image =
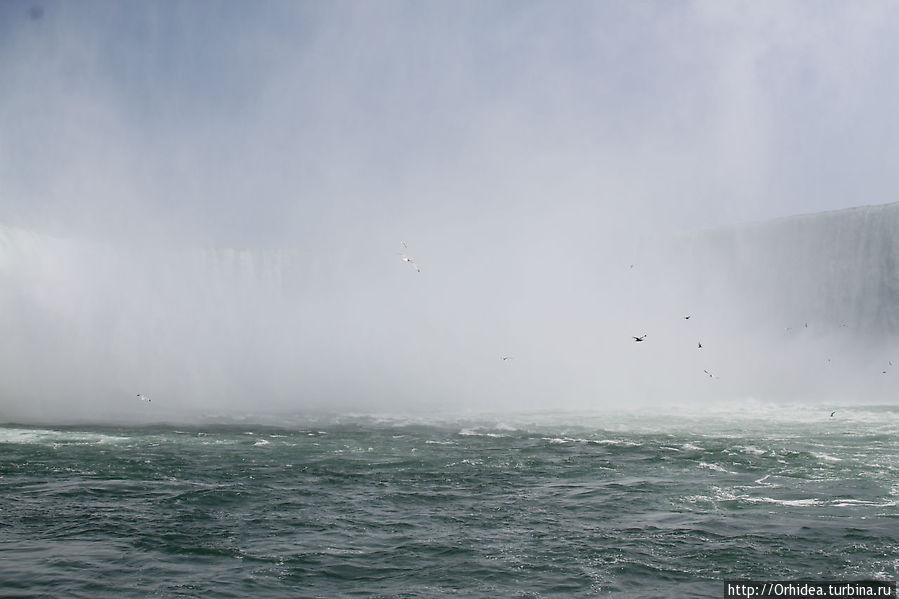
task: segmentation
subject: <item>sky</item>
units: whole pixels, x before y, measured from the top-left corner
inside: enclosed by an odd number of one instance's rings
[[[664,263],[630,277],[643,240],[793,215],[892,202],[899,146],[898,5],[892,2],[349,2],[67,2],[7,0],[0,7],[0,219],[23,254],[0,268],[0,330],[11,342],[0,351],[0,413],[28,397],[38,412],[97,415],[140,391],[164,406],[166,396],[201,409],[259,407],[247,398],[270,397],[272,406],[336,404],[364,396],[361,407],[464,404],[551,406],[570,398],[660,396],[680,387],[695,394],[694,374],[728,365],[681,355],[683,316],[695,308]],[[220,280],[266,269],[265,261],[287,261],[241,288]],[[798,351],[795,362],[814,378],[819,359]],[[784,382],[793,372],[769,356],[760,359]],[[286,293],[267,293],[284,279],[303,283]],[[423,265],[419,274],[398,259],[404,251]],[[633,344],[630,336],[647,332],[655,344]],[[202,247],[214,268],[196,270]],[[732,351],[731,366],[749,354]]]
[[[692,230],[894,200],[899,82],[893,74],[899,49],[899,7],[890,2],[525,2],[60,2],[7,0],[0,9],[0,223],[64,236],[174,240],[186,245],[229,247],[294,247],[312,243],[347,243],[382,231],[385,237],[466,234],[476,220],[521,230],[547,225],[561,229],[641,227],[646,230]]]

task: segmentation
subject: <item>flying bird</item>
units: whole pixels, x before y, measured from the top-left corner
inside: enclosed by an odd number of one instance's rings
[[[707,370],[703,369],[705,370],[703,372],[708,375],[709,379],[710,378],[716,379],[720,377],[714,375]]]
[[[644,341],[647,336],[648,335],[644,333],[644,335],[642,336],[633,336],[634,341],[636,342],[640,342]]]
[[[414,260],[414,259],[404,253],[400,253],[401,258],[403,261],[408,263],[420,273],[420,268],[418,264]],[[407,243],[401,240],[400,242],[404,249],[408,249]]]
[[[701,342],[702,341],[698,342],[698,348],[702,349],[701,348],[703,347]]]
[[[418,264],[410,257],[402,253],[401,258],[404,262],[410,263],[409,264],[416,269],[416,271],[420,272],[420,268]]]
[[[500,358],[504,361],[510,361],[514,358],[511,356],[503,356]]]
[[[689,320],[691,317],[691,315],[687,315],[683,318],[686,320]]]
[[[830,413],[830,417],[833,417],[835,413],[835,411],[833,411]]]
[[[137,396],[138,399],[142,401],[151,402],[151,399],[148,397],[142,394],[138,393]]]

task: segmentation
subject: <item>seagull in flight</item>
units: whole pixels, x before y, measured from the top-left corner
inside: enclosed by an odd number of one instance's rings
[[[648,335],[644,333],[643,336],[633,336],[634,341],[637,342],[643,342],[647,336]]]
[[[687,315],[683,318],[686,320],[689,320],[691,317],[691,315]]]
[[[702,349],[701,348],[703,347],[701,341],[699,341],[698,344],[698,348]]]
[[[418,264],[410,257],[402,253],[401,258],[404,262],[410,263],[409,264],[416,269],[416,271],[420,272],[420,268]]]
[[[137,396],[138,399],[142,401],[151,402],[151,399],[148,397],[142,394],[138,393]]]
[[[511,356],[503,356],[500,358],[504,361],[510,361],[514,358]]]
[[[830,417],[834,417],[835,411],[833,411],[830,413]]]
[[[720,377],[714,375],[707,370],[704,369],[703,372],[708,375],[709,378],[716,379]]]
[[[420,268],[418,264],[414,260],[414,259],[407,255],[403,253],[400,254],[402,260],[408,263],[420,273]],[[405,241],[400,241],[404,249],[409,249]]]

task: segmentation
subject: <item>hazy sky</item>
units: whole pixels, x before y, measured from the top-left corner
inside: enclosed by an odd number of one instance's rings
[[[551,228],[577,235],[639,223],[640,228],[694,229],[805,212],[893,201],[899,137],[895,106],[899,105],[899,6],[894,2],[393,2],[62,2],[6,0],[0,8],[0,223],[68,236],[155,239],[163,235],[187,244],[246,247],[280,247],[447,236]]]

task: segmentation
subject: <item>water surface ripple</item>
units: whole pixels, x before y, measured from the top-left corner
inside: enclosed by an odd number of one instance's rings
[[[899,572],[899,440],[899,410],[871,407],[839,420],[815,417],[801,421],[739,418],[588,421],[575,426],[507,418],[426,423],[361,417],[275,427],[250,425],[183,428],[36,427],[0,426],[0,582],[6,596],[121,597],[478,597],[671,596],[720,597],[722,579],[896,579]]]

